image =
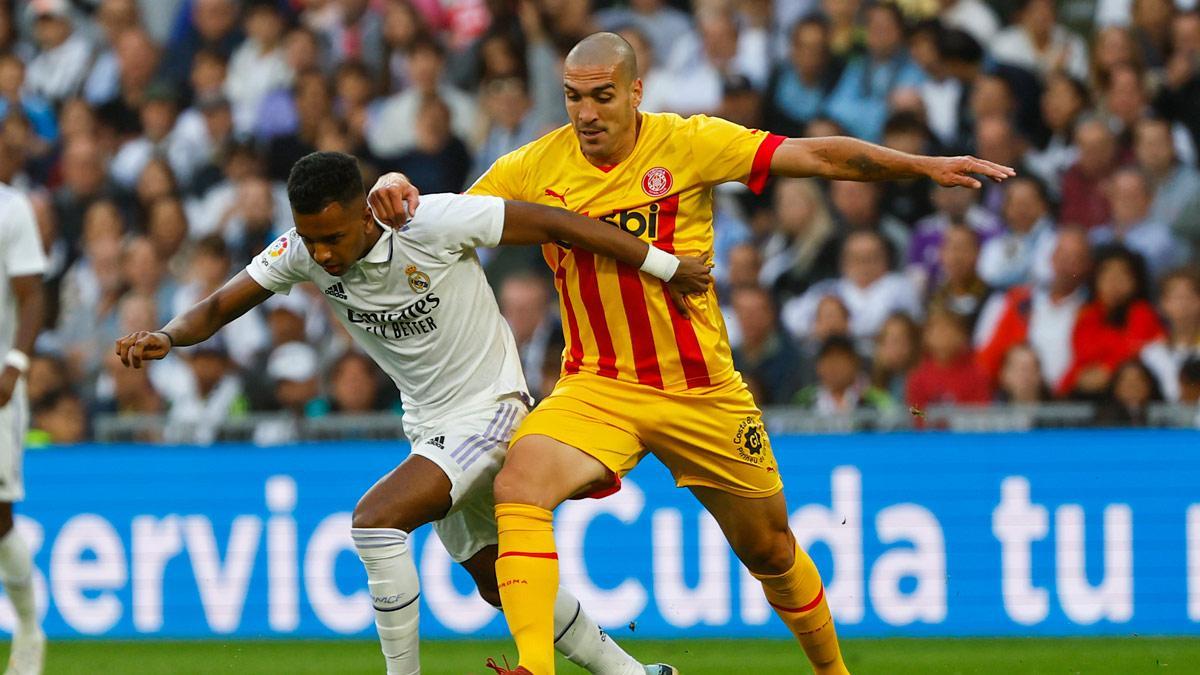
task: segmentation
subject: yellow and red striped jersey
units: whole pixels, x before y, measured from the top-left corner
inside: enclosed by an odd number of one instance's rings
[[[632,155],[614,167],[596,167],[585,160],[571,126],[565,126],[499,159],[468,192],[568,208],[620,228],[665,251],[682,255],[713,255],[713,185],[737,180],[760,192],[768,178],[771,156],[784,138],[698,114],[686,120],[674,114],[642,113],[639,135]],[[731,351],[714,289],[693,298],[690,320],[679,314],[670,299],[664,282],[640,273],[638,269],[561,243],[543,245],[543,256],[554,273],[566,341],[562,373],[586,372],[672,391],[718,385],[735,376]]]

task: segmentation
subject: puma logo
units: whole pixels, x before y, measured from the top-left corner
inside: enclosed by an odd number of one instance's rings
[[[570,188],[566,189],[560,194],[551,189],[547,188],[544,195],[556,198],[562,202],[564,208],[567,208],[567,203],[565,197]]]

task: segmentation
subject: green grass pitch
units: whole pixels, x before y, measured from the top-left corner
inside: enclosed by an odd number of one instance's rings
[[[842,641],[848,665],[854,675],[1025,674],[1097,674],[1132,675],[1142,673],[1200,674],[1200,640],[1193,638],[1125,638],[1015,639],[861,639]],[[383,674],[377,643],[364,641],[151,641],[127,642],[75,640],[50,643],[45,675],[116,673],[144,675],[239,673]],[[679,667],[683,675],[776,675],[810,672],[797,646],[790,642],[771,640],[679,640],[663,641],[624,639],[622,644],[644,661],[664,660]],[[511,642],[431,641],[422,644],[422,657],[425,675],[491,675],[482,665],[488,656],[515,655]],[[560,659],[559,674],[574,675],[584,672]]]

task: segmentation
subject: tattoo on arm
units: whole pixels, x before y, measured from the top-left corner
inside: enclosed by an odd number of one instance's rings
[[[847,162],[848,167],[854,171],[857,178],[861,180],[873,181],[886,179],[889,174],[888,169],[865,154],[859,154],[850,158]]]

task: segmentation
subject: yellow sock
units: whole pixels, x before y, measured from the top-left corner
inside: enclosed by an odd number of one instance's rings
[[[518,649],[519,664],[535,675],[554,675],[554,606],[559,584],[558,560],[553,535],[552,512],[542,508],[523,504],[496,504],[495,510],[498,529],[498,554],[496,569],[504,615]]]
[[[754,575],[762,584],[766,597],[777,613],[801,644],[817,675],[849,675],[842,659],[831,614],[824,596],[824,591],[818,570],[808,555],[797,546],[794,566],[788,571],[779,575]]]

